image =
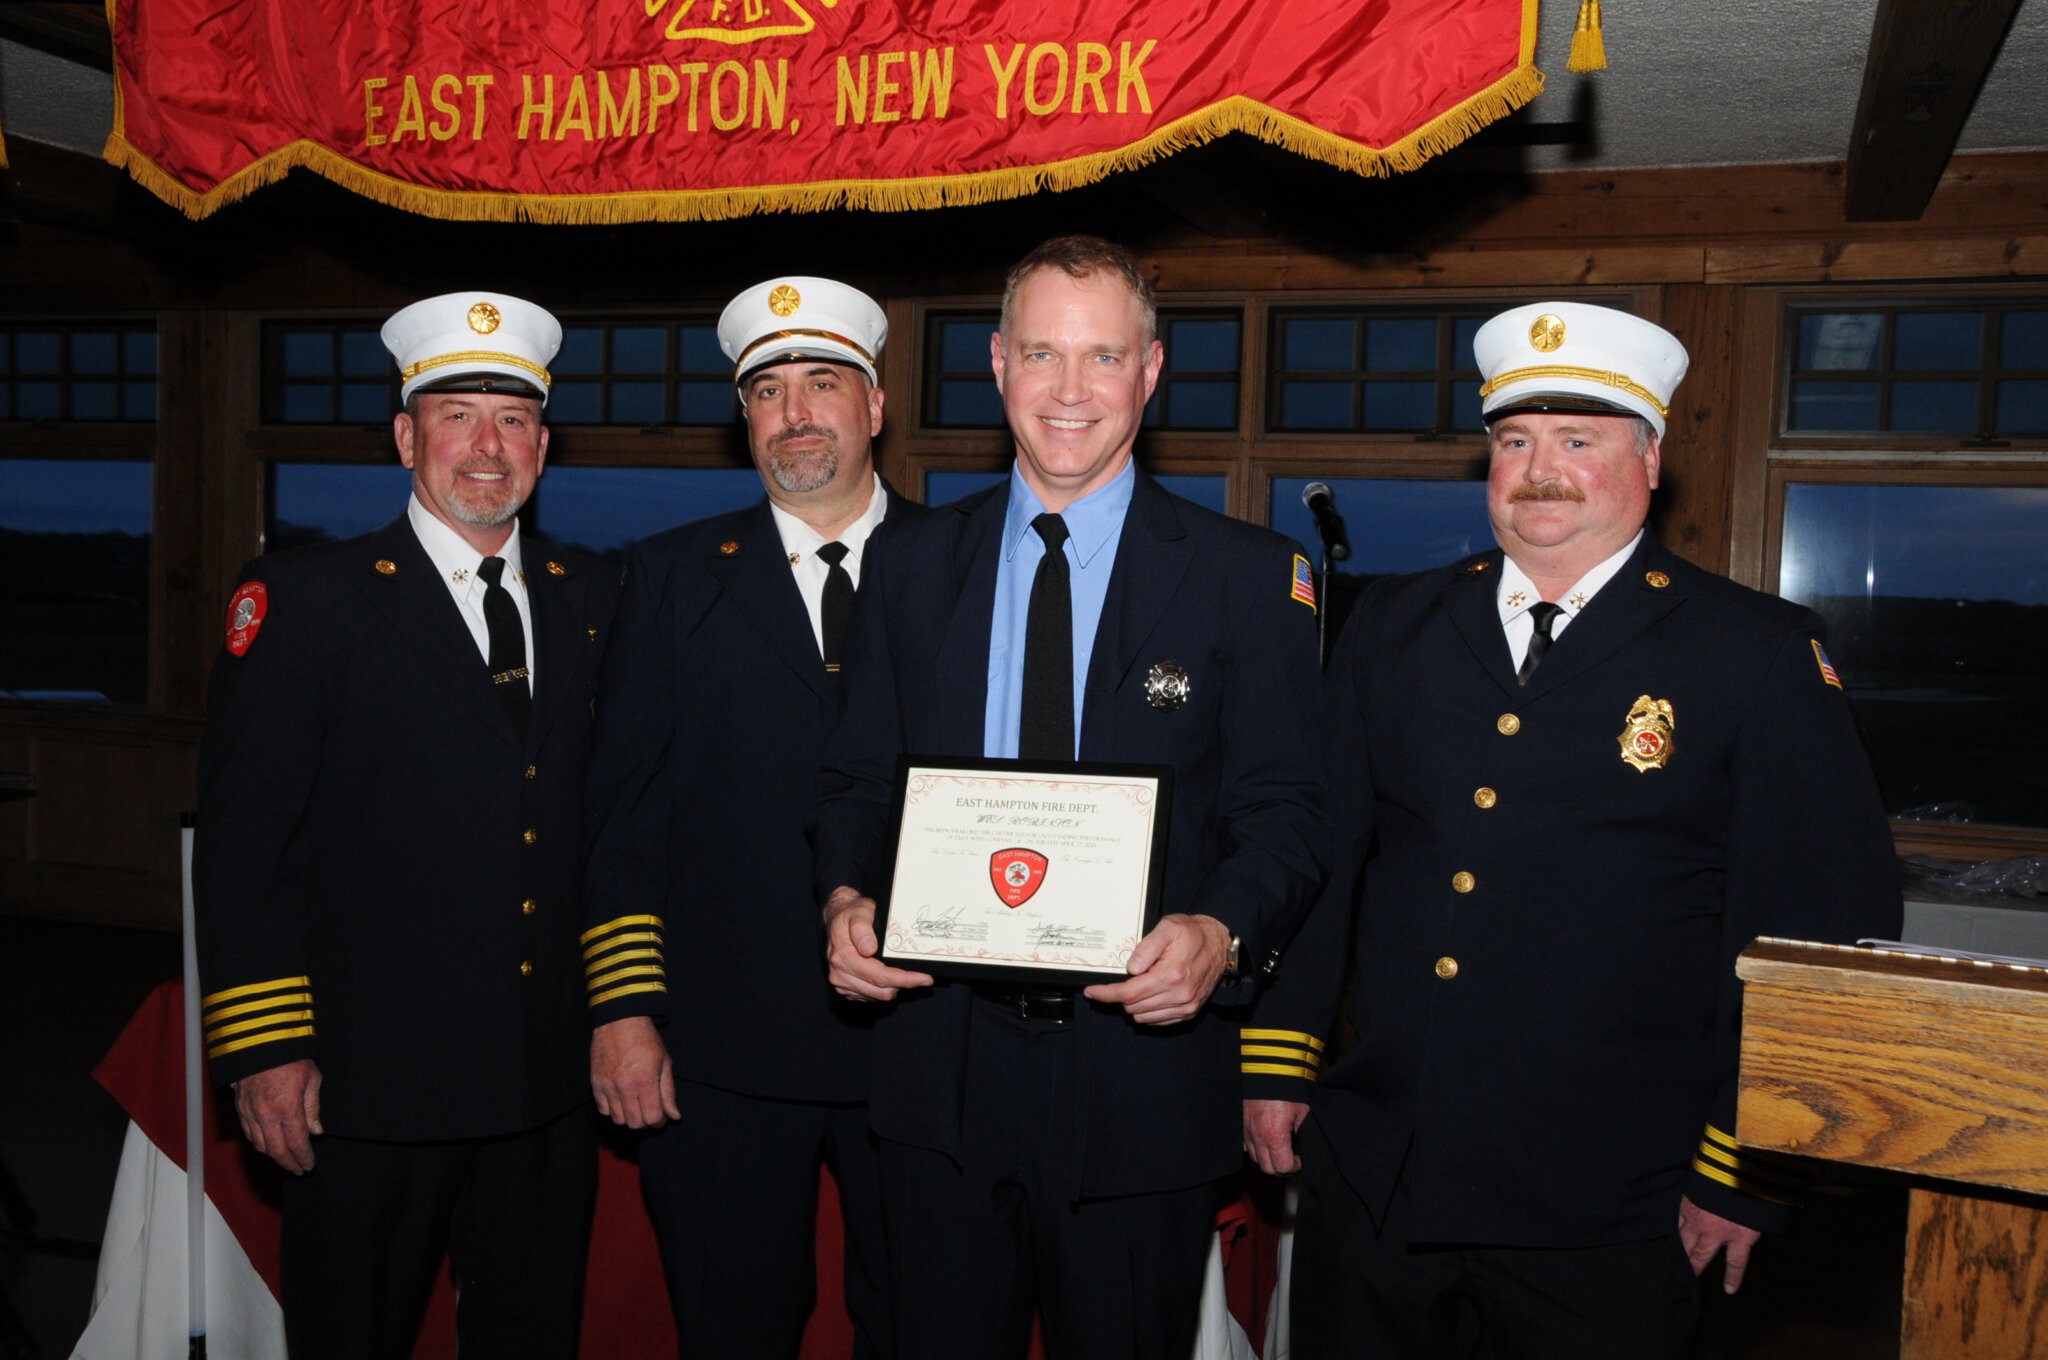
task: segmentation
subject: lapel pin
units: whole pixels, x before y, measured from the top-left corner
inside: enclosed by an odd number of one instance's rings
[[[1162,711],[1171,711],[1180,707],[1191,695],[1191,680],[1186,670],[1176,661],[1170,658],[1159,658],[1152,664],[1145,683],[1145,694],[1151,706]]]

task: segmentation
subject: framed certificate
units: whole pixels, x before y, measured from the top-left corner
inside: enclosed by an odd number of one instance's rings
[[[900,758],[895,787],[897,842],[891,892],[877,922],[882,958],[892,965],[961,979],[1017,981],[1068,988],[1124,978],[1130,953],[1159,917],[1172,786],[1171,767],[905,756]]]

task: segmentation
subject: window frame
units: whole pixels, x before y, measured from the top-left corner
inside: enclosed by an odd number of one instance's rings
[[[374,424],[294,423],[266,420],[264,362],[272,329],[290,326],[382,326],[389,309],[252,309],[235,314],[230,344],[252,358],[243,390],[232,401],[241,418],[235,454],[249,466],[250,476],[238,478],[228,508],[228,523],[244,532],[252,557],[268,549],[272,465],[282,463],[373,465],[398,462],[392,418]],[[549,424],[548,467],[580,467],[750,469],[752,465],[742,424],[737,418],[723,425]],[[565,329],[579,325],[696,324],[700,317],[716,317],[707,307],[686,305],[678,307],[591,307],[556,312]],[[546,495],[545,469],[536,494]]]
[[[1967,372],[1978,386],[1977,407],[1980,418],[1995,395],[1996,373],[2009,371],[1982,361],[1969,370],[1902,370],[1892,364],[1896,328],[1887,324],[1884,360],[1877,368],[1862,370],[1797,370],[1797,320],[1802,314],[1878,311],[1890,318],[1902,313],[1972,311],[1995,305],[2020,310],[2048,310],[2048,288],[1939,286],[1785,291],[1778,306],[1783,319],[1775,392],[1773,444],[1784,449],[1865,449],[1874,445],[1894,451],[2048,451],[2048,432],[2029,435],[2001,435],[1984,427],[1966,434],[1904,431],[1797,431],[1790,428],[1793,378],[1838,372],[1844,381],[1873,381],[1883,394],[1900,381],[1961,380],[1954,375]],[[1983,338],[1988,341],[1991,328],[1988,315],[1982,319]]]
[[[1770,396],[1740,404],[1730,506],[1732,577],[1776,595],[1783,544],[1786,489],[1790,484],[2048,487],[2048,438],[2018,438],[1981,443],[1973,437],[1890,432],[1820,435],[1785,431],[1796,330],[1791,318],[1799,306],[1845,312],[1904,303],[1943,303],[1950,310],[2043,296],[2038,283],[2017,282],[2001,284],[1759,286],[1746,291],[1741,329],[1741,389]],[[1981,860],[2048,852],[2048,829],[1993,825],[1955,825],[1892,820],[1893,837],[1901,854],[1926,854],[1954,860]]]
[[[49,418],[0,420],[0,457],[10,461],[141,462],[151,468],[148,564],[146,570],[144,693],[143,700],[99,702],[11,698],[0,700],[0,706],[15,713],[62,714],[93,720],[104,714],[117,726],[165,707],[170,671],[167,642],[172,631],[171,610],[167,602],[168,560],[164,542],[166,526],[176,522],[166,509],[174,489],[166,486],[169,465],[162,455],[169,443],[166,374],[173,337],[167,333],[166,317],[150,311],[111,310],[60,314],[39,311],[0,313],[0,326],[9,330],[46,329],[62,334],[111,328],[152,329],[156,336],[156,417],[150,421]],[[68,359],[59,381],[68,376]]]

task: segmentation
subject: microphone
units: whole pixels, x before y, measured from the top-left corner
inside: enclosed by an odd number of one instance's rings
[[[1333,562],[1346,560],[1352,553],[1342,518],[1335,506],[1332,488],[1326,483],[1317,481],[1307,484],[1302,493],[1303,504],[1314,513],[1327,557]]]

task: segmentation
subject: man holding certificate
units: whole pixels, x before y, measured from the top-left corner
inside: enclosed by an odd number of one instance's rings
[[[1064,237],[1042,246],[1011,270],[991,359],[1017,452],[1009,483],[935,512],[875,547],[847,639],[846,713],[825,761],[816,853],[831,982],[842,996],[878,1004],[870,1114],[879,1137],[901,1356],[1022,1356],[1035,1304],[1055,1355],[1183,1358],[1190,1349],[1219,1180],[1240,1164],[1236,1029],[1211,1004],[1247,1001],[1316,892],[1328,853],[1320,771],[1314,593],[1294,544],[1174,498],[1133,466],[1132,447],[1162,362],[1150,287],[1127,250],[1095,238]]]

